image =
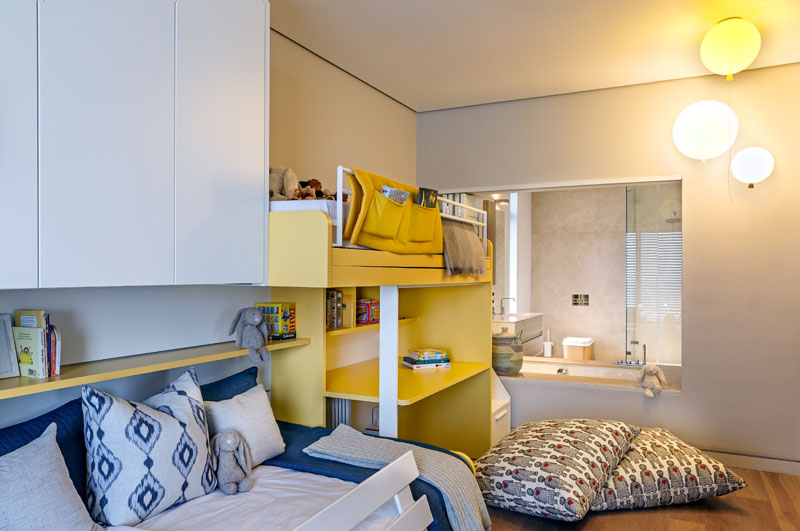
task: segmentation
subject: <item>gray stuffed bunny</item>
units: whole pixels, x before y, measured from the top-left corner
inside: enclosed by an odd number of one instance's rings
[[[247,478],[252,468],[252,461],[249,447],[237,430],[224,430],[213,437],[212,442],[213,451],[217,462],[217,475],[219,488],[224,493],[228,495],[249,491],[252,487],[252,480]]]
[[[264,348],[268,335],[267,327],[259,310],[254,307],[247,307],[239,310],[236,316],[230,326],[228,333],[230,335],[235,333],[235,342],[238,347],[243,348],[247,348],[250,350],[249,357],[252,362],[267,361],[269,355],[268,351]]]

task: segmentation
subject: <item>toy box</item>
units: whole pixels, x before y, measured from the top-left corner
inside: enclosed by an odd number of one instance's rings
[[[356,306],[356,320],[357,324],[372,324],[379,323],[380,319],[380,304],[378,300],[370,299],[359,299]]]
[[[290,339],[296,338],[296,306],[294,302],[268,302],[264,303],[256,303],[254,307],[258,308],[264,319],[268,331],[269,339],[277,340]]]

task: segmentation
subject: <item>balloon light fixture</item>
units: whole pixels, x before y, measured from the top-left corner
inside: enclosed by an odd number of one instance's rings
[[[765,180],[772,172],[774,168],[774,159],[769,151],[761,147],[755,147],[746,148],[738,152],[734,157],[731,163],[731,171],[734,177],[741,182],[748,184],[748,188],[754,188],[754,184]]]
[[[754,24],[741,18],[735,17],[720,21],[708,31],[702,41],[700,48],[700,56],[703,63],[708,70],[716,74],[723,75],[729,80],[737,73],[751,65],[758,55],[761,45],[761,37],[759,31]]]
[[[737,137],[739,125],[736,114],[727,104],[714,100],[702,100],[694,103],[683,109],[674,122],[673,131],[673,140],[678,150],[687,157],[698,160],[709,160],[722,154],[730,148]]]

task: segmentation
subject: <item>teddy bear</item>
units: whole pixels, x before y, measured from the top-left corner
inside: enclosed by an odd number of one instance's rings
[[[648,364],[641,368],[638,380],[643,388],[645,389],[645,395],[649,398],[654,398],[656,393],[661,393],[662,387],[667,385],[667,380],[661,368],[653,364]]]

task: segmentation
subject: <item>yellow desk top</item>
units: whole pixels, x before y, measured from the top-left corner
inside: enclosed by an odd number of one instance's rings
[[[398,360],[399,367],[398,380],[398,405],[403,406],[410,405],[482,372],[489,369],[491,365],[487,363],[465,362],[451,361],[451,368],[414,370],[402,366]],[[327,371],[325,397],[340,398],[377,403],[379,399],[379,361],[377,357],[369,360]]]
[[[24,377],[0,379],[0,399],[33,394],[53,390],[85,385],[97,382],[136,375],[244,356],[248,355],[248,350],[236,347],[233,341],[218,344],[115,358],[62,366],[60,375],[41,379]],[[266,349],[272,351],[309,344],[311,340],[306,337],[281,341],[270,341]]]

